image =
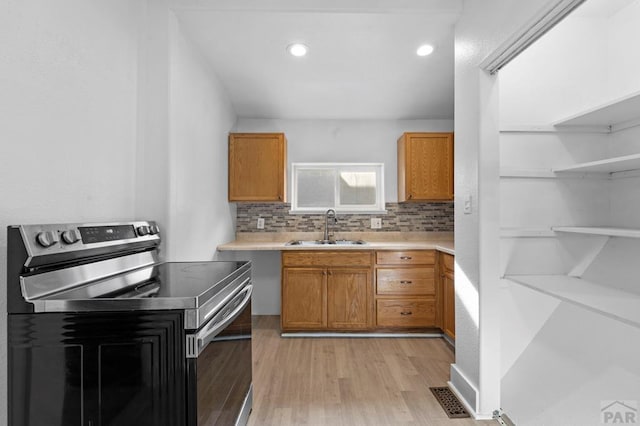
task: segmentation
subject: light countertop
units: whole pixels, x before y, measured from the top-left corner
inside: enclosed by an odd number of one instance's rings
[[[336,233],[333,239],[365,240],[367,245],[349,245],[287,246],[286,242],[293,240],[316,240],[322,238],[321,233],[284,233],[238,233],[236,240],[217,246],[218,251],[263,251],[306,250],[437,250],[448,254],[455,255],[454,248],[453,233],[445,232],[421,232],[413,233],[391,232],[354,232]]]

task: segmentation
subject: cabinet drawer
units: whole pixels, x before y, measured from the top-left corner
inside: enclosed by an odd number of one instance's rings
[[[282,252],[282,266],[371,266],[372,260],[372,252],[366,251],[331,251],[293,252]]]
[[[441,254],[442,258],[442,264],[446,272],[454,273],[454,256],[447,254],[443,253]]]
[[[424,268],[397,268],[393,269],[381,268],[377,269],[376,274],[376,290],[378,295],[431,295],[435,294],[434,267],[426,267]]]
[[[378,299],[376,307],[376,315],[377,325],[383,327],[427,327],[434,326],[435,322],[435,300],[413,299],[408,299],[386,300]]]
[[[432,250],[412,250],[408,251],[376,251],[376,264],[393,265],[401,265],[424,264],[434,264],[435,260],[435,252]]]

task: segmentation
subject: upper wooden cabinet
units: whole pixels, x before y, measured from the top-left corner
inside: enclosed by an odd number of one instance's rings
[[[269,201],[286,202],[286,139],[284,133],[231,133],[229,137],[229,201],[251,201],[262,202]]]
[[[453,200],[453,177],[454,157],[453,144],[454,138],[452,133],[404,133],[398,140],[398,202],[415,201],[440,201]]]

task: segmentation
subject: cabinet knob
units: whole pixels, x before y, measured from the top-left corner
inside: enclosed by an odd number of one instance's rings
[[[400,284],[412,284],[412,281],[408,280],[402,280],[401,279]]]
[[[405,316],[413,315],[412,314],[412,312],[410,311],[403,311],[405,312],[401,312],[400,315]]]
[[[413,258],[410,256],[401,256],[400,259],[403,260],[410,260]]]
[[[332,271],[330,270],[328,270],[328,275],[332,276]]]
[[[410,200],[411,198],[412,200],[413,195],[411,194],[409,194],[407,198]]]
[[[323,276],[326,276],[327,274],[327,272],[323,270],[322,273]]]

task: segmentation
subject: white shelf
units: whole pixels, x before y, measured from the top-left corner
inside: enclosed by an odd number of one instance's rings
[[[504,277],[513,282],[569,303],[582,307],[591,311],[636,327],[640,327],[640,295],[577,278],[564,275],[513,275]]]
[[[640,119],[640,91],[632,94],[598,106],[568,117],[553,123],[556,127],[569,126],[584,126],[603,127],[612,126]]]
[[[640,238],[640,229],[607,227],[573,227],[560,226],[556,227],[552,227],[552,230],[557,232],[574,233],[605,236],[616,237],[636,238]]]
[[[572,166],[552,169],[553,171],[558,173],[567,172],[602,173],[614,173],[640,169],[640,154],[634,154],[625,156],[577,164]]]
[[[500,238],[543,238],[554,237],[557,235],[549,228],[512,228],[500,228]]]

